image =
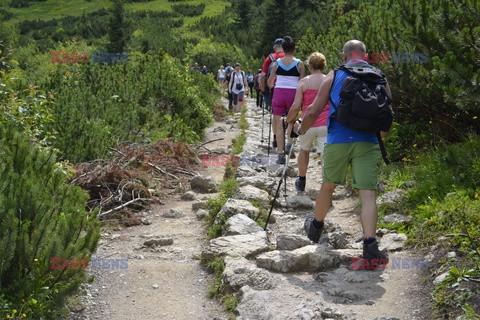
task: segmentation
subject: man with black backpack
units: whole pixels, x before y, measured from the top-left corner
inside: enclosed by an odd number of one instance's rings
[[[303,135],[312,125],[329,101],[331,106],[329,114],[327,139],[324,150],[323,173],[323,182],[319,193],[316,198],[315,215],[306,218],[304,228],[310,240],[318,242],[324,228],[324,219],[331,206],[333,193],[337,185],[345,184],[348,166],[351,166],[353,187],[359,189],[362,206],[361,213],[361,222],[364,234],[363,249],[363,259],[364,267],[375,270],[379,265],[388,263],[388,255],[384,252],[379,250],[376,235],[377,213],[376,198],[378,167],[383,153],[385,162],[389,162],[386,157],[381,139],[391,127],[393,113],[389,105],[391,101],[391,93],[384,74],[379,70],[365,62],[366,50],[365,46],[361,41],[351,40],[344,44],[343,52],[345,64],[329,73],[322,84],[316,98],[305,114],[300,126],[297,121],[294,130],[296,134]]]

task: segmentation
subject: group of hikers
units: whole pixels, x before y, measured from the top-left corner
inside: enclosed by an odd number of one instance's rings
[[[324,75],[327,64],[325,56],[318,52],[311,53],[306,62],[309,72],[307,77],[305,63],[294,56],[296,47],[293,39],[289,35],[274,41],[273,52],[266,57],[262,67],[250,81],[240,68],[240,64],[236,64],[228,79],[222,66],[218,72],[218,80],[223,86],[228,84],[228,92],[232,94],[233,111],[238,112],[246,90],[251,92],[256,80],[257,106],[262,107],[271,112],[273,136],[272,147],[276,149],[278,154],[277,163],[285,165],[293,140],[298,137],[300,149],[298,160],[298,175],[295,182],[296,189],[301,192],[305,191],[309,155],[315,140],[317,153],[322,157],[323,180],[317,197],[313,216],[308,216],[304,223],[304,230],[311,241],[318,243],[324,228],[324,220],[332,205],[332,195],[337,185],[345,185],[348,167],[351,166],[352,186],[358,190],[362,205],[360,219],[364,234],[363,249],[363,260],[370,265],[388,263],[388,254],[379,250],[376,238],[377,215],[376,196],[378,169],[382,154],[387,162],[381,139],[386,134],[391,124],[377,132],[363,130],[365,125],[360,118],[354,118],[347,112],[343,111],[346,104],[352,110],[359,107],[363,103],[370,107],[372,103],[381,104],[391,115],[391,92],[384,74],[365,61],[366,47],[361,41],[351,40],[345,43],[343,49],[343,65]],[[375,102],[356,91],[363,89],[363,94],[376,95]],[[357,81],[368,78],[372,81],[368,86]],[[348,100],[345,96],[358,100]],[[370,91],[371,83],[375,83]],[[302,116],[297,119],[300,111]]]

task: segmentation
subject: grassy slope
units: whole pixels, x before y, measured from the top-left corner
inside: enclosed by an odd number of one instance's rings
[[[74,1],[70,0],[48,0],[44,2],[32,2],[28,8],[9,8],[8,4],[11,0],[0,0],[0,6],[6,8],[16,16],[7,22],[13,24],[19,21],[28,20],[33,20],[37,19],[46,20],[68,16],[78,16],[85,12],[87,13],[96,11],[102,8],[109,7],[112,3],[108,0],[93,0],[90,2],[83,0]],[[201,16],[195,17],[184,17],[185,25],[189,25],[203,17],[220,14],[229,3],[225,0],[188,0],[173,2],[168,2],[168,0],[153,0],[153,1],[141,3],[131,3],[126,5],[127,11],[137,11],[141,10],[154,11],[172,11],[172,4],[178,4],[182,3],[195,4],[205,3],[206,5],[204,12]]]

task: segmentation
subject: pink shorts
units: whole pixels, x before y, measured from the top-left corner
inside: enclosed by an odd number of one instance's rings
[[[273,115],[281,116],[286,115],[293,104],[296,92],[296,89],[282,88],[275,88],[272,103]]]

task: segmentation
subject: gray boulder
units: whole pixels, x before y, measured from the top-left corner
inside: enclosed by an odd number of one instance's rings
[[[291,251],[311,244],[311,242],[306,236],[294,234],[280,234],[276,236],[277,244],[277,250],[284,250]]]
[[[262,231],[262,228],[253,220],[244,214],[236,214],[227,220],[224,226],[224,236],[238,235],[245,234],[251,234]]]
[[[252,258],[259,254],[269,250],[269,244],[265,230],[254,234],[229,236],[221,237],[210,240],[209,244],[202,253],[203,257],[208,260],[213,258],[215,255],[224,256],[239,257]]]
[[[266,204],[269,202],[269,196],[267,192],[254,186],[249,185],[240,187],[238,191],[234,194],[233,198],[238,199],[253,201],[257,201],[261,203]]]
[[[218,191],[218,185],[214,178],[210,177],[206,177],[199,175],[197,175],[192,178],[190,182],[191,186],[192,189],[200,192],[209,193],[213,193]]]

